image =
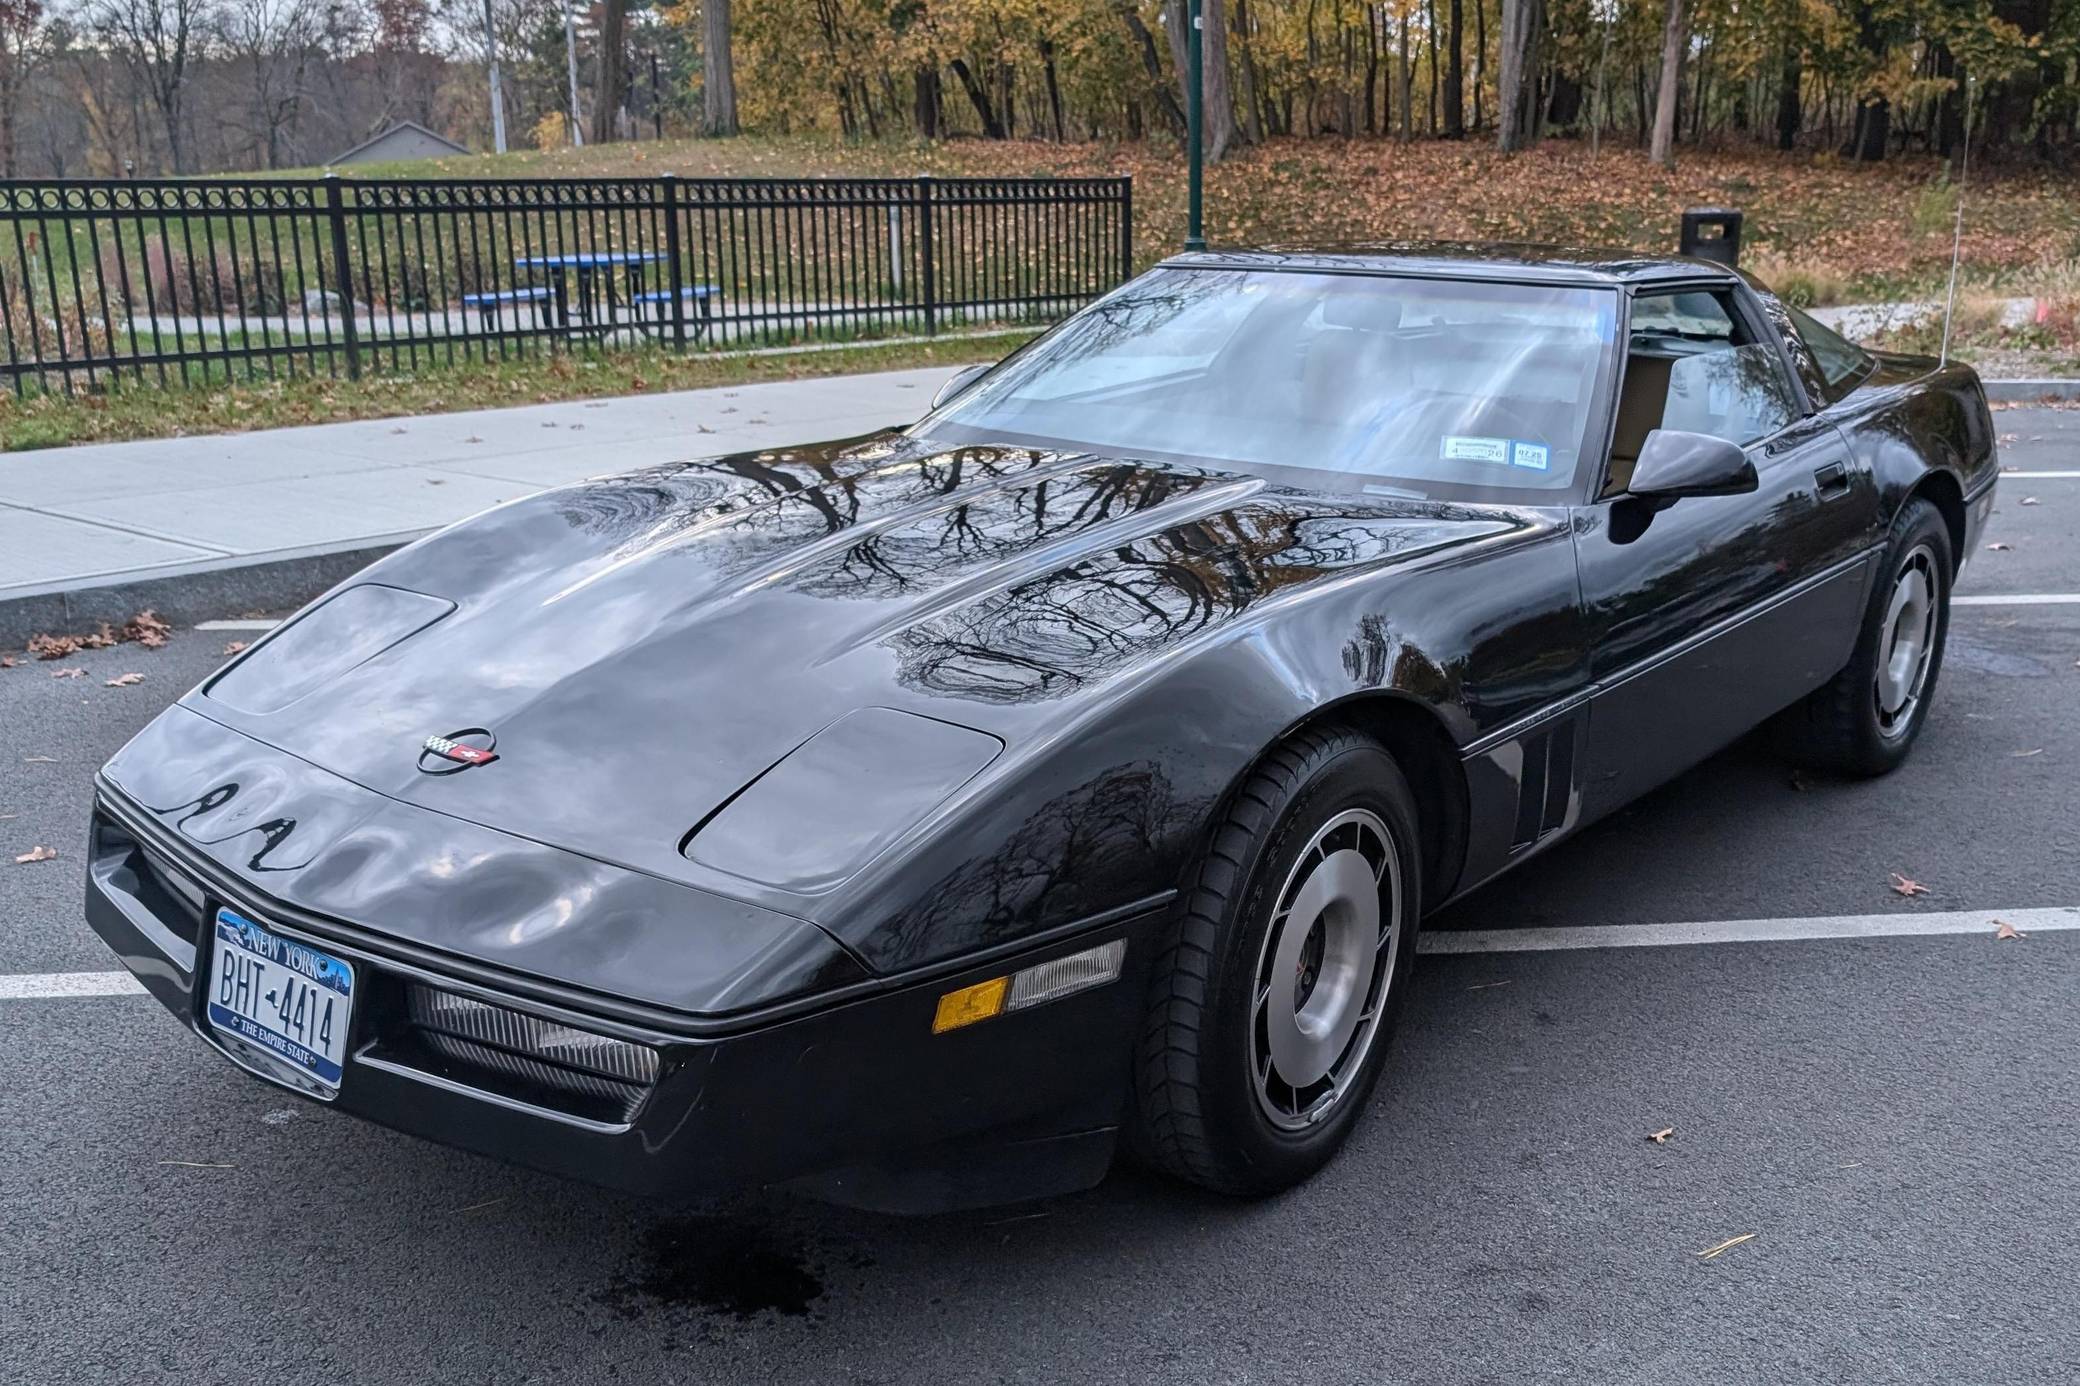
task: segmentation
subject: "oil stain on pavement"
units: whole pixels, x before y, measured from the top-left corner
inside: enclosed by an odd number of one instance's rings
[[[657,1219],[646,1228],[632,1267],[594,1297],[623,1320],[639,1319],[659,1308],[689,1308],[745,1322],[767,1313],[803,1318],[824,1294],[824,1284],[817,1266],[801,1248],[788,1242],[772,1227],[745,1219],[722,1216],[691,1216]]]

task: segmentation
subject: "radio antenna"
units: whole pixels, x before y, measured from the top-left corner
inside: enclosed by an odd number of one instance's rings
[[[1968,177],[1972,122],[1972,74],[1967,71],[1964,95],[1963,149],[1958,180],[1953,232],[1953,255],[1949,273],[1944,312],[1939,364],[1946,365],[1961,259],[1961,242]]]

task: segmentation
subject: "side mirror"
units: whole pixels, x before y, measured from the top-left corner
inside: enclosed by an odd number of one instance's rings
[[[1628,494],[1648,499],[1671,501],[1686,497],[1717,496],[1754,492],[1759,481],[1752,463],[1740,446],[1712,435],[1660,429],[1651,431],[1643,443],[1627,488]]]
[[[935,411],[962,393],[991,367],[986,364],[977,364],[962,369],[949,378],[933,396],[929,408]]]

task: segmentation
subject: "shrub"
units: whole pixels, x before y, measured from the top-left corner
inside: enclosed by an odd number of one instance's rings
[[[1767,255],[1754,257],[1749,266],[1752,272],[1787,304],[1803,309],[1839,303],[1846,292],[1846,282],[1842,276],[1824,265]]]
[[[1919,237],[1953,230],[1958,201],[1957,190],[1945,174],[1940,174],[1925,185],[1916,197],[1910,212],[1910,222],[1913,233]]]

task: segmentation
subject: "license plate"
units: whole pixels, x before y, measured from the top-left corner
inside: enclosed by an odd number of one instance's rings
[[[271,932],[228,908],[219,908],[216,917],[206,1019],[217,1032],[280,1063],[329,1094],[340,1086],[353,1002],[354,972],[350,963]]]

